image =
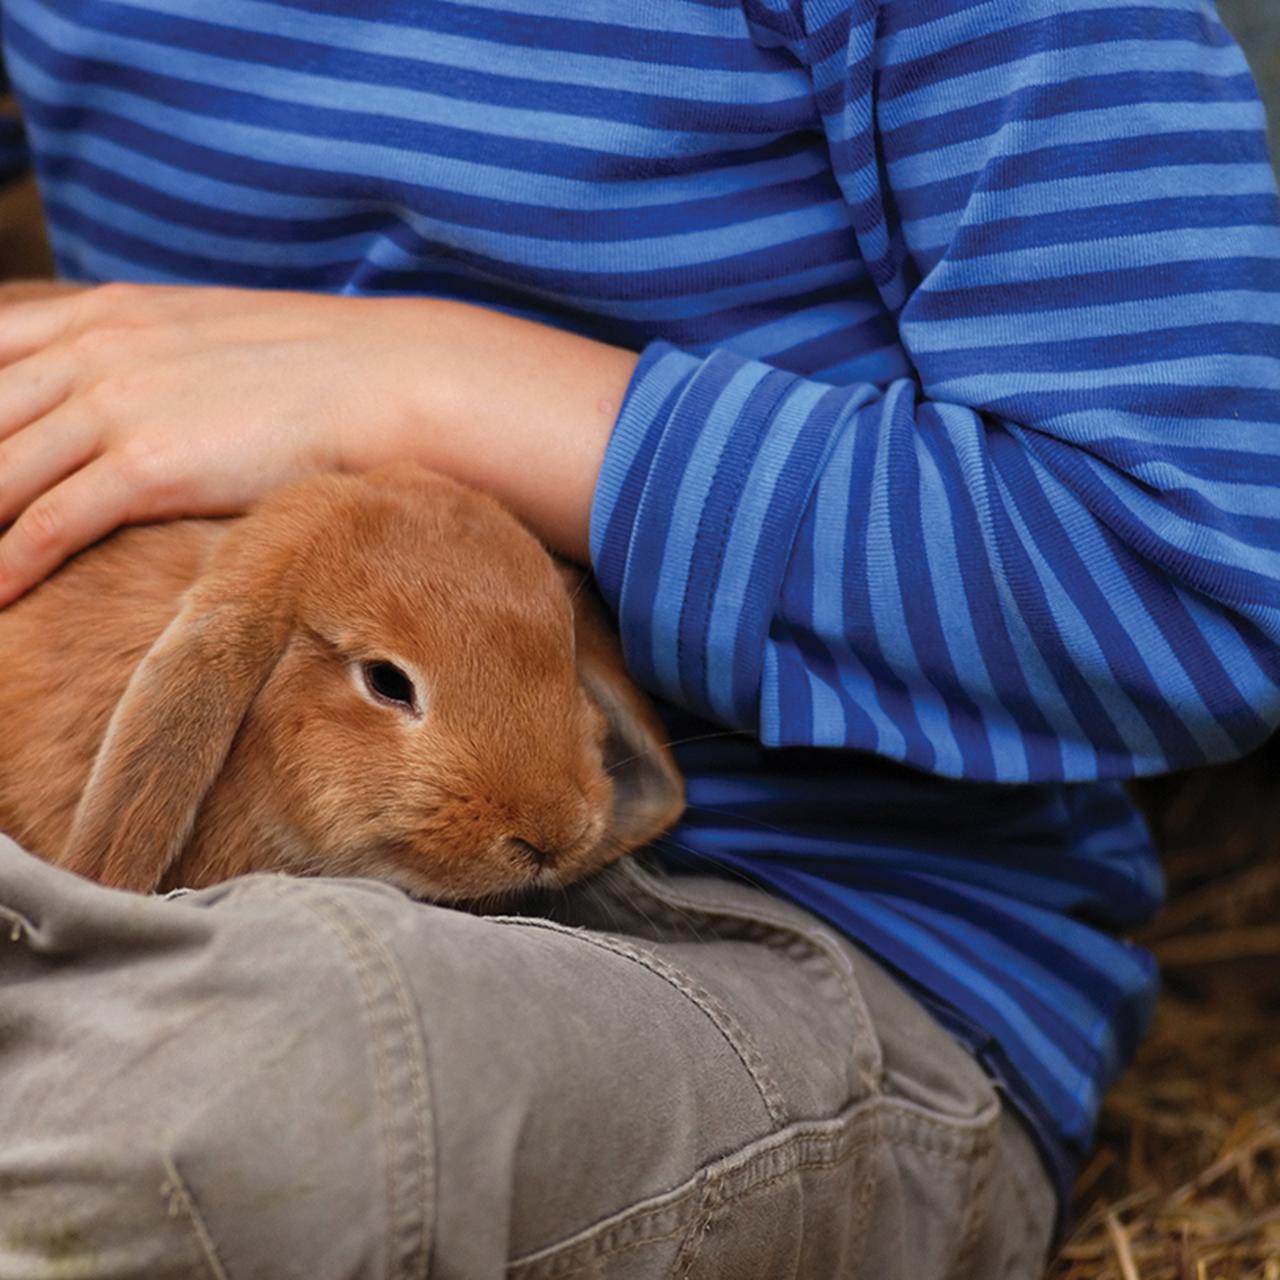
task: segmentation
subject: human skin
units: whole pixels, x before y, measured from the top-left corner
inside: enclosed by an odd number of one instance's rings
[[[37,293],[0,289],[0,526],[11,525],[0,539],[0,608],[34,586],[71,555],[123,524],[182,517],[239,514],[263,493],[289,480],[322,471],[359,471],[398,459],[415,461],[494,494],[557,551],[585,563],[591,500],[607,441],[638,356],[632,352],[469,304],[431,298],[367,298],[205,287],[112,284]]]

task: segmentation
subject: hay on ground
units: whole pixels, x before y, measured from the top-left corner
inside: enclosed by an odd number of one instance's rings
[[[1049,1271],[1049,1280],[1280,1280],[1280,740],[1238,764],[1143,784],[1137,791],[1163,849],[1171,884],[1171,904],[1142,939],[1161,959],[1166,982],[1152,1036],[1105,1103],[1099,1147],[1076,1184],[1076,1226]]]

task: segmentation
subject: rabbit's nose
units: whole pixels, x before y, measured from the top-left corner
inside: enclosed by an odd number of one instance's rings
[[[540,870],[552,864],[555,859],[555,855],[521,838],[511,838],[508,843],[512,846],[519,860],[531,863],[536,870]]]

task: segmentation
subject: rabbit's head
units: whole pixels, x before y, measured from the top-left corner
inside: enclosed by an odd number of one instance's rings
[[[449,480],[408,465],[356,477],[329,476],[293,484],[229,527],[175,618],[136,670],[115,712],[78,810],[63,864],[109,884],[140,890],[203,884],[252,870],[375,876],[434,900],[474,898],[529,886],[565,884],[654,838],[680,814],[683,791],[655,714],[627,678],[614,644],[587,593],[498,503]]]

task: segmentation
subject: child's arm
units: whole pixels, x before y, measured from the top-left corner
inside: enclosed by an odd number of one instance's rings
[[[1127,775],[1228,757],[1262,741],[1280,717],[1280,229],[1259,104],[1239,49],[1199,0],[1143,0],[1137,4],[924,0],[747,0],[758,41],[788,48],[809,71],[858,250],[896,324],[911,370],[891,384],[825,387],[723,350],[704,355],[655,346],[643,358],[604,463],[593,523],[593,557],[605,591],[617,606],[630,665],[642,682],[721,721],[757,731],[766,743],[864,748],[945,775],[1009,781]]]
[[[823,385],[723,350],[691,355],[656,343],[636,367],[634,354],[461,304],[119,287],[0,312],[0,520],[21,516],[0,544],[0,600],[22,590],[72,550],[123,521],[239,509],[265,487],[300,470],[410,456],[491,488],[556,546],[582,556],[593,493],[591,552],[638,677],[672,698],[775,743],[867,749],[942,774],[1009,781],[1127,775],[1233,756],[1262,740],[1280,717],[1280,231],[1258,104],[1239,52],[1198,0],[1150,0],[1129,6],[934,0],[751,0],[758,39],[786,46],[810,70],[855,242],[895,320],[911,372],[888,384]]]
[[[411,458],[493,491],[557,548],[585,562],[588,515],[601,460],[636,354],[474,306],[434,299],[375,299],[233,289],[112,284],[98,288],[49,290],[12,302],[0,287],[0,527],[12,525],[0,538],[0,607],[34,585],[73,553],[123,524],[187,516],[236,515],[269,489],[303,475],[334,469],[363,470],[397,458]]]

